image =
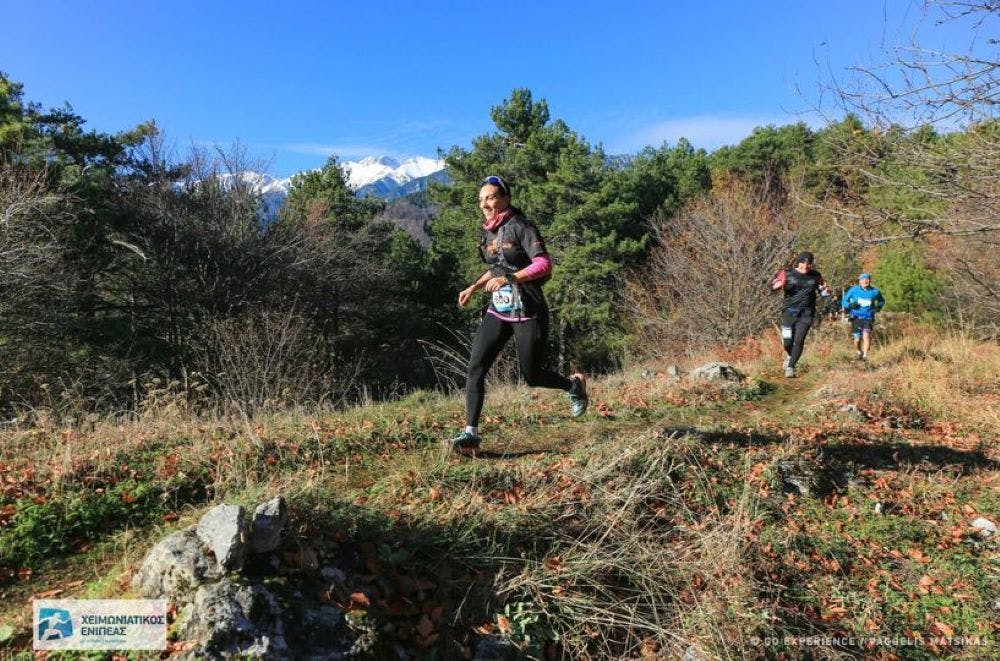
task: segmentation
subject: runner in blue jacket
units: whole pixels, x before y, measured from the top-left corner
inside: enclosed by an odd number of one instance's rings
[[[867,361],[869,353],[871,340],[871,332],[874,326],[876,313],[885,305],[885,300],[881,292],[871,285],[871,275],[863,272],[859,277],[859,284],[853,286],[844,293],[841,304],[852,321],[852,335],[858,358]]]

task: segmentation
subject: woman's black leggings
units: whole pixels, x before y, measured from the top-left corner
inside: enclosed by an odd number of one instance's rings
[[[515,340],[521,373],[529,386],[551,388],[569,391],[573,385],[571,380],[554,372],[541,368],[544,359],[548,327],[548,316],[542,312],[536,319],[515,323],[502,321],[487,312],[474,338],[467,374],[466,393],[467,425],[478,426],[485,395],[484,388],[486,374],[512,334]]]
[[[785,350],[789,357],[788,366],[795,367],[803,351],[804,342],[813,320],[812,314],[799,316],[784,312],[782,318],[782,337]]]

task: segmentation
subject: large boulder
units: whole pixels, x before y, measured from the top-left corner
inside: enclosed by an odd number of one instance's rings
[[[160,541],[147,555],[132,582],[133,589],[138,597],[149,598],[165,598],[177,600],[189,595],[204,583],[217,579],[220,574],[218,565],[212,558],[208,557],[198,536],[193,527],[175,533]]]
[[[307,571],[279,577],[270,576],[278,567],[269,567],[267,560],[279,561],[275,555],[260,555],[244,569],[244,560],[248,549],[266,554],[278,547],[289,516],[284,501],[279,497],[257,507],[252,526],[242,507],[222,504],[208,511],[196,525],[167,537],[152,548],[132,582],[137,596],[148,598],[168,598],[181,608],[172,633],[187,643],[183,659],[261,658],[268,659],[322,659],[326,661],[348,658],[359,637],[345,623],[343,610],[328,604],[316,607],[290,602],[284,608],[265,585],[281,585],[301,603],[303,593],[316,591],[316,574]],[[336,567],[324,566],[321,576],[331,592],[346,593],[347,575]],[[309,551],[309,565],[319,566],[319,557],[311,547],[302,547],[302,557]]]
[[[288,519],[287,508],[283,498],[279,496],[271,500],[261,504],[255,510],[250,527],[249,548],[252,553],[266,553],[275,550],[280,544],[281,536]]]
[[[246,553],[249,528],[244,509],[241,505],[221,504],[208,511],[197,524],[197,535],[213,553],[217,561],[224,571],[238,571],[242,568]]]
[[[281,659],[289,657],[289,650],[285,639],[280,607],[272,594],[263,587],[224,580],[201,586],[194,595],[194,599],[179,614],[177,632],[181,639],[199,641],[199,647],[189,653],[192,658],[228,658],[232,656]]]

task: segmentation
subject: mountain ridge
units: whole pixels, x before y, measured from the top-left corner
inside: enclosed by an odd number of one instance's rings
[[[400,161],[384,156],[370,156],[357,161],[345,161],[340,163],[347,178],[347,185],[361,197],[371,195],[390,201],[425,189],[430,181],[447,181],[443,160],[417,156]],[[303,171],[285,178],[278,178],[268,174],[251,171],[222,175],[226,178],[238,177],[245,183],[252,185],[255,191],[263,196],[269,212],[277,209],[287,196],[293,177],[309,171]]]

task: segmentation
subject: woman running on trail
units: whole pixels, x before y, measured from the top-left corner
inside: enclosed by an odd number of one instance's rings
[[[807,251],[799,254],[796,258],[794,268],[780,270],[771,281],[772,290],[783,290],[781,331],[783,344],[787,355],[785,366],[785,377],[796,377],[795,367],[802,353],[805,339],[814,318],[816,306],[816,293],[819,292],[822,297],[828,298],[830,294],[820,273],[813,269],[814,255]]]
[[[867,361],[871,342],[871,333],[874,327],[876,313],[885,305],[885,299],[879,290],[871,285],[871,275],[863,272],[859,277],[859,284],[853,286],[844,293],[841,304],[849,316],[852,322],[852,335],[858,359]]]
[[[480,444],[478,425],[484,399],[485,376],[512,334],[515,340],[521,373],[529,386],[561,389],[568,393],[574,417],[583,416],[588,406],[585,377],[580,373],[566,377],[543,368],[549,320],[549,313],[542,291],[542,285],[548,280],[552,267],[544,242],[536,227],[528,221],[520,210],[510,205],[510,186],[498,176],[488,176],[480,183],[478,202],[484,218],[482,239],[479,246],[481,258],[489,267],[474,283],[459,293],[458,304],[464,308],[477,290],[484,289],[491,293],[491,300],[473,341],[467,374],[466,393],[466,429],[448,442],[450,448],[461,451],[475,450]]]

